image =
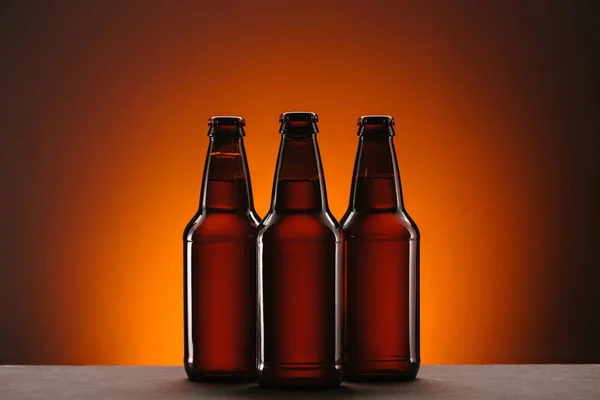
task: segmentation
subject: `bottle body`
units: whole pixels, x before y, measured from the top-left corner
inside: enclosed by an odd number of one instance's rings
[[[258,305],[259,311],[258,382],[261,387],[291,388],[300,387],[337,387],[341,381],[341,307],[342,239],[341,228],[328,209],[318,147],[313,133],[295,135],[284,129],[274,186],[274,194],[270,211],[259,227],[258,238]]]
[[[355,167],[350,206],[342,221],[345,242],[344,249],[344,316],[345,326],[344,349],[344,379],[350,381],[383,381],[410,380],[416,377],[420,366],[419,341],[419,248],[420,233],[416,225],[404,209],[399,175],[393,143],[393,119],[389,118],[389,123],[384,123],[380,120],[373,126],[363,123]]]
[[[345,342],[344,379],[350,381],[410,380],[415,378],[420,367],[419,344],[419,301],[418,297],[419,275],[419,245],[418,232],[405,213],[391,213],[375,214],[353,214],[343,221],[345,244]]]
[[[253,381],[255,377],[256,265],[256,226],[254,222],[243,215],[212,214],[198,221],[189,240],[184,243],[185,260],[184,275],[185,295],[184,299],[185,315],[185,368],[189,378],[195,380]]]
[[[196,381],[255,381],[256,355],[256,240],[257,228],[259,221],[253,207],[251,189],[242,138],[237,129],[216,128],[213,132],[205,166],[200,209],[184,231],[184,366],[189,379]]]
[[[341,361],[340,356],[340,311],[336,307],[339,303],[341,275],[341,237],[339,230],[326,214],[302,215],[285,216],[272,215],[259,232],[259,266],[261,327],[259,365],[259,385],[266,387],[327,387],[339,385]]]

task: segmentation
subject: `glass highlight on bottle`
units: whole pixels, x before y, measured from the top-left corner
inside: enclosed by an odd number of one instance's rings
[[[290,112],[280,115],[280,131],[282,135],[270,211],[259,227],[258,240],[258,287],[259,311],[258,382],[260,387],[337,387],[341,380],[341,229],[328,208],[324,176],[316,137],[318,116],[313,112]]]
[[[419,340],[419,230],[404,208],[400,179],[393,139],[394,133],[394,119],[389,116],[363,116],[358,121],[359,146],[356,156],[349,207],[341,222],[345,238],[344,297],[344,319],[345,327],[344,350],[344,379],[350,381],[410,380],[415,378],[420,367]]]
[[[209,131],[210,143],[204,169],[199,210],[187,226],[184,233],[184,362],[186,373],[191,381],[254,381],[256,376],[256,238],[259,219],[254,209],[250,179],[243,140],[245,121],[240,117],[226,117],[216,116],[209,119]]]

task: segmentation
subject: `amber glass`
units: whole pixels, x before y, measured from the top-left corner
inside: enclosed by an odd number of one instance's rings
[[[419,234],[417,226],[404,209],[401,186],[393,140],[394,133],[392,116],[366,116],[359,119],[359,143],[356,158],[349,207],[341,222],[345,238],[344,277],[344,379],[350,381],[379,381],[410,380],[415,378],[420,365],[419,344]]]
[[[341,381],[341,228],[328,209],[325,184],[316,136],[318,119],[315,113],[283,113],[280,119],[282,136],[274,182],[271,209],[259,227],[258,240],[259,323],[258,382],[261,387],[291,388],[298,387],[337,387]]]
[[[251,381],[255,379],[256,363],[256,236],[259,219],[254,209],[250,179],[243,142],[244,130],[244,119],[237,117],[212,117],[209,121],[209,131],[210,143],[205,163],[199,210],[185,229],[184,236],[184,366],[189,379],[197,381]]]

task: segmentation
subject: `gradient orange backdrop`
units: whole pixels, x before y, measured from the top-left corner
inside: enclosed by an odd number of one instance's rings
[[[553,169],[562,144],[544,142],[545,131],[559,129],[552,87],[544,74],[554,52],[566,55],[569,44],[552,37],[552,25],[561,18],[559,9],[514,2],[465,2],[458,8],[451,2],[348,1],[344,2],[199,2],[187,1],[69,2],[8,2],[3,19],[3,43],[8,55],[3,83],[10,94],[2,104],[7,117],[6,178],[12,194],[6,197],[5,262],[13,266],[3,283],[4,297],[1,363],[181,364],[183,347],[182,280],[182,231],[196,210],[207,141],[207,117],[217,114],[242,115],[247,121],[246,145],[257,211],[263,217],[268,209],[279,140],[277,116],[283,111],[310,110],[320,114],[319,141],[332,213],[340,219],[347,205],[357,140],[355,120],[361,113],[393,114],[397,122],[396,142],[406,207],[422,231],[422,357],[424,363],[503,363],[569,361],[577,356],[560,348],[564,336],[550,310],[561,300],[555,286],[563,273],[555,260],[562,237],[552,217],[559,209]]]

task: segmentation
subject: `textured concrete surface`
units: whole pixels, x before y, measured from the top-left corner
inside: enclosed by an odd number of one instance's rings
[[[266,391],[252,384],[200,384],[187,381],[182,367],[118,367],[96,366],[0,366],[0,400],[42,399],[47,400],[76,399],[80,400],[93,399],[129,400],[154,399],[176,400],[183,399],[278,399],[282,398],[301,399],[358,399],[362,398],[379,399],[540,399],[600,399],[600,365],[492,365],[482,366],[423,366],[416,381],[407,383],[383,384],[344,384],[338,390],[322,391]]]

